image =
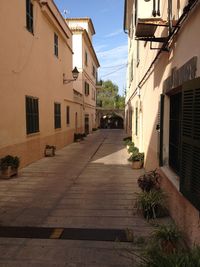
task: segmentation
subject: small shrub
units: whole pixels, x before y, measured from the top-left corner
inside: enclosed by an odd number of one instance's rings
[[[139,150],[135,150],[135,152],[129,157],[128,161],[132,162],[137,161],[141,161],[143,164],[144,160],[144,153],[141,153],[137,151]]]
[[[143,191],[149,192],[150,190],[155,189],[159,189],[160,187],[160,174],[156,171],[158,170],[155,170],[148,172],[143,175],[141,175],[138,179],[138,185],[142,190]]]
[[[182,234],[180,230],[178,230],[177,226],[173,224],[170,224],[166,225],[159,225],[155,230],[152,235],[152,237],[159,245],[161,250],[168,254],[170,253],[174,253],[177,249],[180,244],[180,242],[183,238],[182,239]]]
[[[131,144],[132,142],[132,137],[130,136],[123,138],[124,145],[126,146]]]
[[[139,152],[139,149],[136,147],[135,147],[134,143],[132,143],[129,145],[128,152],[133,154],[134,153]]]
[[[16,168],[16,169],[18,168],[20,164],[20,160],[19,157],[15,156],[8,155],[6,156],[2,158],[1,157],[0,164],[0,168],[3,170],[7,169],[9,166],[14,169]]]
[[[165,216],[167,213],[166,204],[166,194],[161,190],[152,190],[148,192],[144,191],[140,193],[137,194],[137,196],[136,205],[137,209],[142,211],[144,216],[147,220],[152,219],[153,219]]]

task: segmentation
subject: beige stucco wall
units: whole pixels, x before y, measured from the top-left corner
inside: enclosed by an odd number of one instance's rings
[[[150,170],[158,168],[159,134],[155,127],[159,122],[159,106],[160,94],[163,93],[163,84],[166,78],[170,76],[171,72],[174,67],[179,68],[185,64],[190,59],[195,56],[198,56],[196,77],[200,77],[200,50],[198,45],[200,38],[198,34],[200,22],[200,7],[199,4],[185,22],[183,26],[174,40],[171,47],[170,52],[162,52],[158,59],[152,67],[142,84],[140,89],[137,88],[139,83],[144,76],[156,55],[158,50],[150,50],[150,44],[140,41],[139,44],[139,63],[137,59],[137,42],[134,37],[129,39],[128,50],[129,48],[129,67],[127,73],[127,85],[126,108],[128,114],[129,107],[132,107],[133,114],[132,121],[133,126],[132,133],[134,142],[139,149],[145,153],[145,169]],[[190,245],[195,242],[200,244],[198,212],[196,208],[188,202],[179,191],[177,184],[178,178],[172,171],[167,171],[167,174],[163,171],[163,186],[169,196],[170,213],[177,223],[186,234]],[[169,169],[168,163],[169,153],[169,97],[165,94],[164,127],[164,145],[163,143],[164,168]],[[173,17],[177,19],[182,13],[184,7],[187,1],[180,1],[180,7],[173,1]],[[139,110],[138,135],[135,135],[135,112],[137,106]],[[167,19],[167,9],[162,9],[167,6],[167,1],[162,1],[162,8],[161,13],[164,19]],[[133,80],[130,85],[129,78],[130,65],[133,57]],[[166,36],[168,32],[160,27],[156,32],[156,36]],[[155,42],[154,47],[160,47]],[[131,10],[127,10],[130,14],[131,14]]]
[[[80,73],[78,78],[73,85],[75,89],[83,95],[83,126],[85,123],[85,116],[89,116],[89,130],[91,133],[92,129],[96,127],[96,77],[97,76],[93,76],[93,65],[95,68],[95,75],[97,70],[99,66],[96,61],[94,53],[94,48],[91,47],[92,43],[91,42],[91,37],[90,20],[86,19],[80,20],[82,19],[67,19],[66,21],[73,32],[73,65],[77,67]],[[85,82],[89,83],[89,95],[85,95]],[[85,64],[85,53],[87,53],[87,64]]]
[[[1,14],[0,19],[0,26],[3,31],[4,38],[1,39],[0,54],[0,111],[1,115],[0,124],[0,156],[7,154],[14,154],[20,156],[22,162],[21,166],[25,165],[43,156],[43,151],[46,144],[56,145],[59,148],[73,141],[74,124],[74,114],[77,106],[73,101],[73,90],[72,83],[63,84],[63,72],[67,78],[71,78],[72,62],[72,34],[52,2],[50,1],[50,6],[64,30],[64,32],[46,6],[41,7],[37,1],[33,1],[34,7],[34,34],[30,33],[26,28],[26,2],[14,0],[12,2],[4,0],[0,3]],[[26,123],[25,96],[31,96],[39,98],[39,126],[40,132],[35,134],[29,135],[26,134]],[[54,102],[61,103],[61,129],[54,129]],[[66,100],[70,100],[71,110],[70,109],[71,121],[70,127],[66,125]],[[54,54],[54,32],[58,35],[59,49],[59,54],[58,59]],[[79,127],[83,127],[80,122]],[[78,104],[78,110],[81,108]]]

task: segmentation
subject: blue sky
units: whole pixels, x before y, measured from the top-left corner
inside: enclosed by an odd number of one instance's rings
[[[96,33],[93,38],[93,44],[99,60],[101,66],[99,70],[99,78],[105,80],[110,79],[119,86],[119,93],[122,94],[124,90],[126,81],[126,74],[127,52],[127,35],[123,31],[124,0],[54,0],[64,17],[64,10],[67,10],[67,17],[89,17],[92,19],[95,29]]]

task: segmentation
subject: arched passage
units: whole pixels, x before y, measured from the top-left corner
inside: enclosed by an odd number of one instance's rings
[[[107,129],[123,129],[124,127],[124,119],[120,116],[114,113],[112,114],[103,115],[100,119],[100,128]]]

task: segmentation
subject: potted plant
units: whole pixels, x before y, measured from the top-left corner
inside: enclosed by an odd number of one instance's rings
[[[135,146],[133,142],[131,142],[131,143],[127,145],[128,153],[132,154],[131,153],[139,152],[139,149],[136,147]]]
[[[160,187],[160,175],[157,171],[156,168],[155,170],[147,172],[143,175],[141,175],[138,179],[138,186],[144,191],[148,192],[153,189],[159,189]]]
[[[45,157],[51,157],[55,156],[55,154],[56,146],[50,145],[46,145],[45,148],[45,152],[44,150]]]
[[[166,225],[159,225],[155,231],[154,231],[152,236],[155,241],[159,244],[161,250],[166,253],[168,254],[176,252],[179,244],[180,246],[180,242],[183,238],[182,237],[181,231],[173,224],[170,224]]]
[[[18,170],[20,162],[20,161],[19,157],[15,156],[8,155],[0,159],[0,161],[1,177],[5,179],[10,177],[15,176],[18,174]]]
[[[142,153],[138,152],[138,148],[137,151],[136,149],[129,158],[128,161],[132,162],[132,168],[134,169],[138,169],[142,168],[144,161],[144,153]]]
[[[127,150],[129,146],[132,142],[132,138],[133,137],[130,136],[123,138],[124,145],[127,147]]]
[[[151,219],[155,219],[160,217],[164,217],[167,213],[166,204],[166,197],[165,193],[161,190],[152,190],[148,192],[144,191],[140,193],[137,194],[136,206],[138,210],[138,211],[142,211],[144,218],[148,219],[147,220]]]

